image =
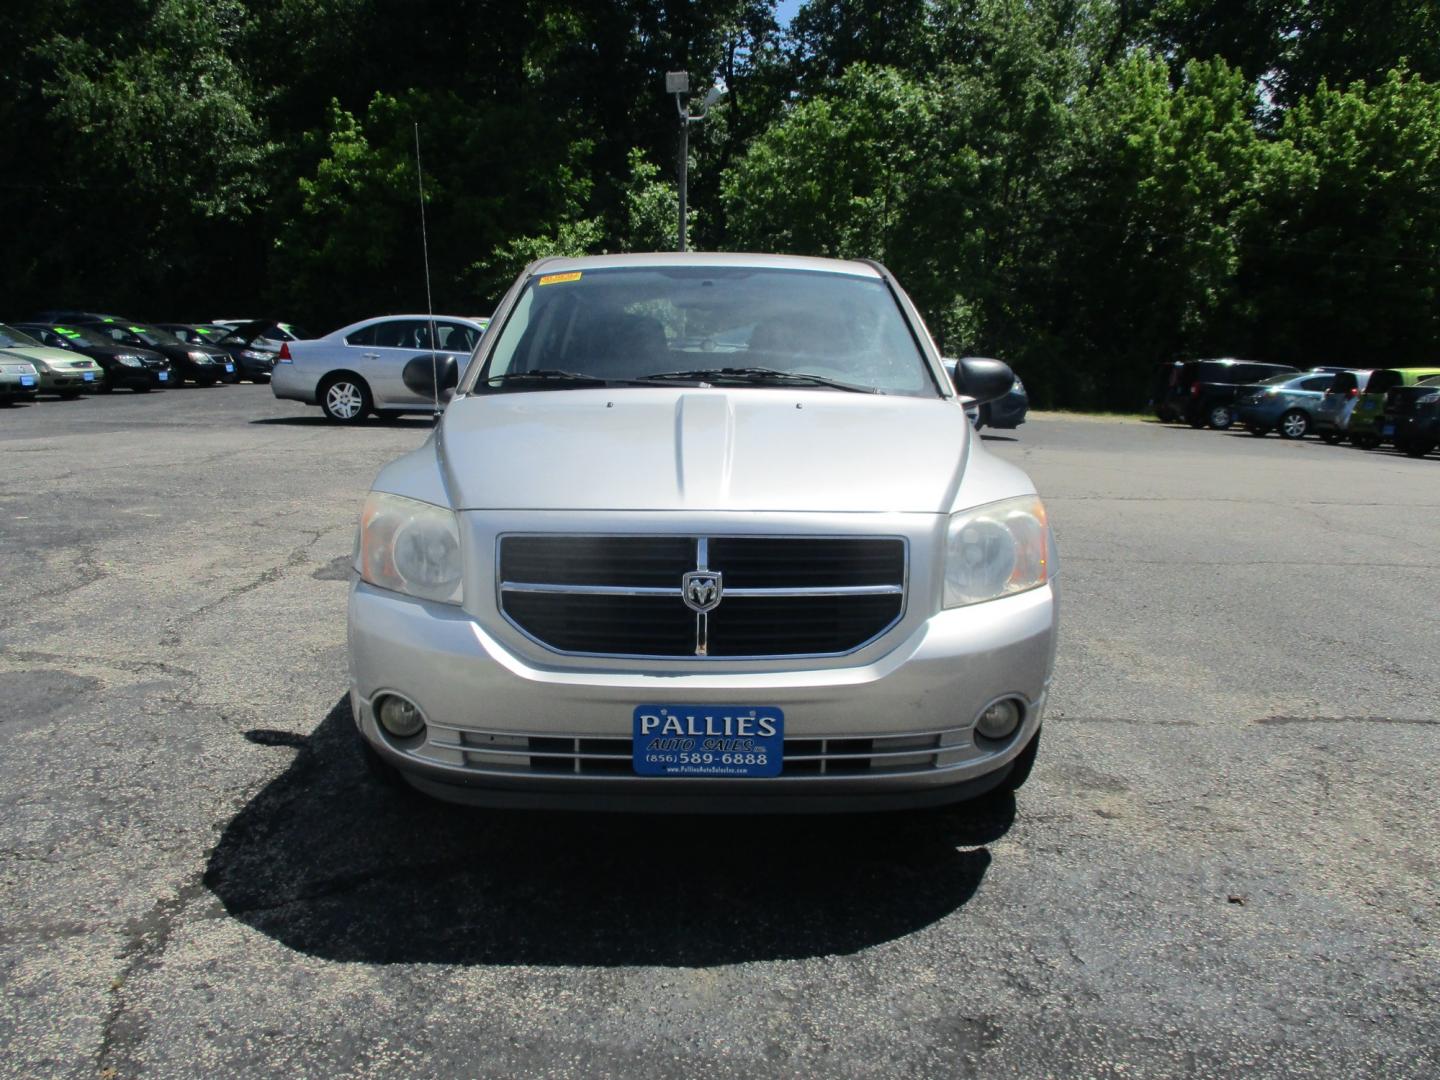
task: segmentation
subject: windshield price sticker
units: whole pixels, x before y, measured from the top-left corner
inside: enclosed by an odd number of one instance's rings
[[[579,281],[582,277],[582,272],[569,272],[546,275],[539,278],[537,284],[541,286]]]
[[[635,708],[633,716],[633,769],[638,776],[733,777],[774,777],[780,775],[783,755],[783,712],[776,707],[644,705]]]

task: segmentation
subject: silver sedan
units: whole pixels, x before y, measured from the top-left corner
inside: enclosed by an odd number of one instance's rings
[[[371,413],[427,413],[436,411],[436,401],[413,392],[401,380],[405,364],[418,357],[432,357],[441,365],[451,358],[463,365],[485,331],[482,322],[457,316],[417,314],[370,318],[341,328],[321,338],[284,343],[272,374],[271,388],[275,396],[319,406],[330,420],[341,423],[358,423]]]

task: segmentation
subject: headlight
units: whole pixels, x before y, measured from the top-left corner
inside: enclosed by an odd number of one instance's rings
[[[114,357],[118,362],[127,367],[139,367],[143,366],[140,357],[128,354],[121,354]]]
[[[198,351],[189,351],[187,354],[188,359],[197,364],[209,364],[213,362],[212,358],[209,354]]]
[[[1424,406],[1434,405],[1440,402],[1440,391],[1426,394],[1418,398],[1414,404]]]
[[[1057,569],[1055,549],[1044,506],[1038,496],[1032,495],[1009,499],[953,514],[948,523],[943,607],[950,608],[977,603],[1037,588],[1054,577]]]
[[[273,359],[275,354],[263,351],[250,349],[242,349],[239,355],[247,359],[259,361],[265,361]]]
[[[364,580],[378,587],[430,600],[456,604],[462,603],[462,572],[457,518],[452,510],[385,493],[371,492],[362,511],[355,550],[355,568]]]

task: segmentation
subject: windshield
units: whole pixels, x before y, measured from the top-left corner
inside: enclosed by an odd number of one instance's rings
[[[0,348],[32,348],[41,346],[40,342],[21,332],[10,327],[0,324]]]
[[[166,344],[172,345],[183,344],[178,337],[168,332],[155,327],[144,324],[117,324],[115,325],[147,345]]]
[[[58,335],[72,342],[83,343],[92,346],[112,346],[116,343],[108,336],[96,330],[86,327],[73,327],[66,325],[55,325],[51,329]]]
[[[605,384],[675,384],[716,382],[771,386],[827,385],[914,396],[939,395],[919,347],[891,291],[880,279],[820,271],[718,266],[612,268],[538,275],[529,281],[505,324],[476,387],[482,392],[503,388],[507,379],[528,389]],[[547,380],[526,376],[546,372]]]

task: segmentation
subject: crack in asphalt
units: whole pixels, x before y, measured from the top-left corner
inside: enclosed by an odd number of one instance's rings
[[[110,983],[111,1002],[101,1024],[101,1040],[96,1054],[95,1069],[103,1077],[119,1076],[122,1071],[111,1063],[140,1044],[145,1034],[143,1022],[129,1016],[129,1005],[125,991],[131,979],[140,971],[154,967],[168,946],[180,914],[191,901],[208,892],[197,877],[181,887],[173,896],[158,898],[148,914],[129,921],[123,930],[127,941],[120,955],[125,962],[121,972]]]
[[[195,677],[197,673],[192,670],[160,661],[122,660],[73,653],[59,654],[30,650],[17,650],[0,645],[0,658],[29,662],[50,663],[64,666],[68,669],[78,664],[92,664],[98,667],[141,675],[154,671],[167,675]]]
[[[1253,723],[1261,725],[1316,724],[1343,724],[1350,723],[1440,726],[1440,718],[1412,717],[1356,716],[1291,716],[1275,715],[1256,718]]]
[[[185,614],[178,616],[162,638],[162,644],[169,645],[179,644],[178,626],[199,618],[240,597],[274,583],[282,578],[287,571],[305,563],[308,558],[308,552],[316,545],[327,530],[300,530],[311,538],[290,553],[283,563],[266,569],[249,581],[229,589],[216,598]]]

